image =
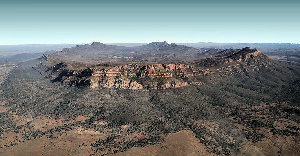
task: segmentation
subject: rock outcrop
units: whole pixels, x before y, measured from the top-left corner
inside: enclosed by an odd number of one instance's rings
[[[94,68],[93,74],[90,79],[91,79],[91,83],[93,87],[98,86],[113,88],[140,89],[145,88],[159,89],[174,88],[185,86],[188,85],[188,78],[195,75],[191,65],[181,64],[141,64],[135,63],[137,64],[132,64],[118,65],[108,68],[99,66]]]

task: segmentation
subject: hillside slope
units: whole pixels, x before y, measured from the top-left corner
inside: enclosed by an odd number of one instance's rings
[[[19,149],[30,148],[43,154],[60,154],[87,155],[91,154],[100,155],[139,155],[141,151],[148,151],[152,149],[163,155],[172,155],[172,150],[179,150],[175,153],[195,154],[230,155],[252,154],[275,155],[299,155],[299,114],[300,110],[298,97],[300,82],[300,69],[297,65],[274,62],[256,50],[246,48],[234,51],[218,57],[184,62],[195,69],[206,69],[207,74],[185,78],[177,75],[172,78],[184,81],[189,84],[179,87],[153,88],[144,86],[138,89],[106,86],[91,87],[91,83],[80,85],[70,85],[69,81],[92,80],[93,73],[86,72],[81,76],[82,72],[89,68],[92,71],[104,67],[91,64],[75,63],[62,65],[57,68],[48,65],[57,65],[61,60],[53,64],[49,57],[21,63],[12,70],[1,86],[1,92],[0,132],[1,136],[0,147],[0,153],[6,154],[17,153]],[[105,67],[119,70],[120,64],[111,64]],[[60,80],[55,78],[66,70],[74,75],[62,75]],[[181,138],[188,138],[194,145],[188,144]],[[192,153],[185,153],[189,148],[194,149]],[[151,79],[155,82],[156,77],[152,78],[148,76],[144,79]],[[141,72],[137,75],[146,75],[146,72]],[[179,144],[173,144],[175,138]],[[167,80],[160,76],[159,80]],[[50,67],[48,71],[41,71]]]

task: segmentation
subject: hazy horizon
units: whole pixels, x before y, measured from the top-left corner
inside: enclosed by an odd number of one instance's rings
[[[75,45],[90,44],[94,42],[98,42],[106,44],[148,44],[152,42],[164,42],[164,41],[160,41],[142,42],[110,42],[94,41],[90,41],[92,42],[76,43],[37,43],[19,44],[0,44],[0,46],[14,46],[31,45]],[[181,44],[189,44],[206,43],[224,44],[298,44],[296,45],[300,44],[300,43],[282,42],[200,42],[202,41],[196,42],[170,42],[166,41],[167,43],[172,44],[170,43]]]

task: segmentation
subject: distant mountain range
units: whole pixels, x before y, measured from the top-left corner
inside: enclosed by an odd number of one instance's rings
[[[300,48],[300,44],[286,43],[225,43],[205,42],[200,42],[196,43],[177,43],[175,44],[190,46],[196,48],[219,48],[223,49],[234,48],[239,48],[248,47],[253,48],[268,49],[289,48]],[[74,46],[77,44],[26,44],[22,45],[0,45],[0,56],[4,56],[13,55],[21,53],[30,53],[41,52],[51,50],[61,50],[64,48],[69,48]],[[110,45],[114,45],[128,47],[133,47],[145,45],[148,43],[107,43]]]
[[[25,44],[23,45],[0,45],[0,56],[10,56],[23,53],[37,53],[54,50],[63,50],[61,49],[71,47],[76,45],[72,44]]]
[[[166,42],[154,42],[144,45],[133,47],[129,47],[113,45],[104,44],[99,42],[93,42],[92,44],[78,45],[75,47],[69,48],[65,48],[61,51],[56,53],[52,56],[59,60],[71,61],[95,63],[112,62],[161,62],[180,61],[178,60],[184,61],[198,59],[202,57],[204,52],[203,50],[187,46],[174,44],[174,43],[170,44]]]
[[[198,48],[220,48],[224,49],[233,48],[241,48],[246,47],[264,49],[270,49],[287,48],[300,48],[300,44],[288,43],[223,43],[205,42],[199,42],[197,43],[181,43],[181,44]]]
[[[185,60],[197,59],[205,57],[211,57],[217,55],[220,53],[225,53],[232,50],[229,49],[240,49],[245,47],[256,48],[260,49],[265,54],[279,60],[291,61],[296,62],[300,62],[300,44],[284,43],[219,43],[207,42],[170,44],[166,42],[153,42],[148,44],[144,43],[117,43],[105,44],[98,42],[94,42],[91,44],[78,45],[70,44],[42,44],[20,45],[0,45],[0,64],[7,63],[16,63],[33,58],[39,57],[45,54],[61,51],[67,56],[74,56],[66,58],[76,60],[90,58],[99,61],[106,61],[109,57],[111,62],[122,61],[132,61],[157,62]]]

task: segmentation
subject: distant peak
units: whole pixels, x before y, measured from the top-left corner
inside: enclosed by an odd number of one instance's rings
[[[256,53],[261,51],[257,49],[256,48],[252,49],[249,47],[244,47],[246,48],[238,49],[226,49],[219,52],[218,53],[216,56],[219,57],[237,57],[246,55],[250,53]]]
[[[99,42],[94,42],[90,45],[95,46],[105,45],[103,43]]]
[[[165,41],[161,42],[152,42],[146,45],[150,46],[154,46],[159,47],[163,46],[167,46],[171,45],[169,44]]]
[[[260,50],[256,49],[257,48],[251,49],[250,47],[246,47],[244,48],[243,48],[239,51],[242,52],[247,53],[260,52]]]

